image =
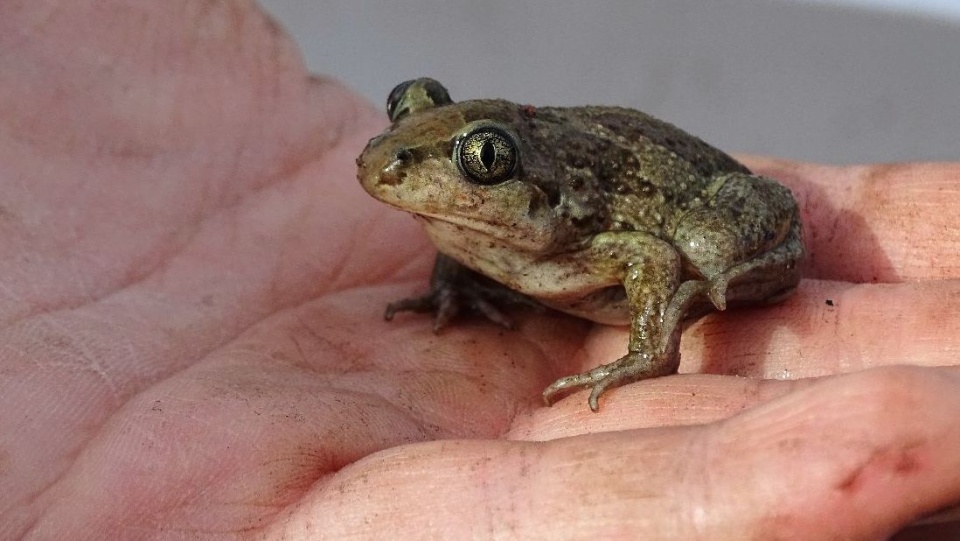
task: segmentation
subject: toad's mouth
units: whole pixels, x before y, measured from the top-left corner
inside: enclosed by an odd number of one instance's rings
[[[445,223],[484,233],[490,233],[495,232],[503,228],[502,223],[492,220],[486,220],[474,217],[451,215],[442,215],[414,212],[415,218],[427,224]]]
[[[535,253],[542,253],[548,250],[552,244],[552,237],[548,231],[531,228],[528,224],[504,225],[501,221],[485,220],[481,218],[452,215],[440,215],[425,213],[414,213],[414,217],[419,221],[435,243],[450,244],[468,244],[478,247],[495,244],[508,246],[513,250]]]
[[[459,234],[476,234],[501,240],[507,240],[515,236],[522,229],[514,228],[513,235],[507,234],[509,229],[499,222],[492,220],[485,220],[481,218],[452,215],[440,215],[424,213],[414,213],[415,218],[422,223],[425,228],[443,228]]]

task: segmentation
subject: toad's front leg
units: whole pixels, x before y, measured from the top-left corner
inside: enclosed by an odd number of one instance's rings
[[[591,410],[598,411],[598,398],[606,389],[643,379],[675,373],[679,365],[679,343],[682,320],[691,302],[702,294],[703,287],[700,281],[689,281],[681,284],[681,259],[673,246],[664,241],[651,236],[634,233],[611,233],[600,236],[594,244],[595,252],[610,258],[602,264],[603,270],[617,274],[624,287],[631,309],[631,330],[627,354],[613,362],[583,373],[559,379],[543,391],[543,400],[549,405],[572,390],[592,387],[588,402]]]
[[[388,304],[384,314],[386,320],[392,320],[396,313],[405,311],[422,312],[432,312],[434,316],[433,329],[435,333],[444,328],[450,320],[462,311],[472,311],[481,314],[491,321],[507,328],[514,327],[510,319],[499,310],[498,306],[505,304],[516,304],[536,308],[543,308],[531,299],[489,279],[467,268],[448,256],[438,253],[435,262],[430,282],[430,291],[424,295],[400,300]]]

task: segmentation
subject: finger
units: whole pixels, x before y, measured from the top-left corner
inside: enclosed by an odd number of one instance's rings
[[[956,209],[960,207],[960,164],[936,163],[832,167],[752,157],[744,161],[759,172],[782,181],[794,191],[800,202],[808,255],[805,264],[805,277],[855,282],[896,282],[960,277],[960,229],[957,225]]]
[[[613,389],[602,398],[600,411],[595,413],[585,406],[587,391],[571,395],[549,407],[531,409],[515,417],[506,438],[514,440],[542,441],[587,434],[635,429],[697,425],[723,420],[794,391],[816,383],[816,378],[781,381],[694,374],[657,378]]]
[[[834,378],[798,391],[722,423],[697,427],[605,433],[540,443],[518,442],[448,441],[392,449],[352,465],[322,484],[302,504],[280,516],[271,534],[303,535],[311,524],[325,524],[331,537],[346,535],[371,538],[395,531],[397,526],[425,537],[603,538],[632,537],[681,539],[882,538],[921,516],[960,499],[960,483],[955,474],[960,466],[960,384],[956,375],[939,369],[882,369]]]
[[[867,368],[894,365],[943,366],[960,364],[960,310],[952,309],[952,298],[960,298],[960,280],[932,281],[891,284],[865,284],[804,280],[795,295],[778,305],[754,308],[733,309],[708,315],[684,330],[681,340],[681,374],[721,374],[755,378],[794,379],[851,372]],[[583,348],[556,364],[560,372],[545,375],[544,384],[550,383],[550,377],[582,372],[619,357],[626,346],[629,331],[622,327],[596,326],[589,335]],[[641,382],[610,390],[602,401],[614,408],[623,393],[627,395],[653,382]],[[566,397],[556,408],[570,400],[581,405],[586,399],[586,393],[579,392]]]
[[[960,298],[960,280],[934,281],[891,284],[853,284],[805,280],[795,296],[778,306],[729,311],[704,318],[685,332],[681,344],[681,372],[712,373],[767,378],[789,379],[855,371],[865,368],[899,364],[926,366],[954,365],[960,362],[960,313],[949,299]]]

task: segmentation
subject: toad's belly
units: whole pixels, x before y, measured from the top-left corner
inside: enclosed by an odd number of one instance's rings
[[[494,238],[475,234],[467,236],[450,224],[437,220],[423,222],[426,231],[440,251],[465,266],[504,285],[508,288],[528,296],[551,308],[600,323],[615,325],[624,325],[630,322],[630,311],[624,288],[617,279],[594,272],[583,253],[574,252],[549,256],[530,254],[515,249]]]
[[[586,295],[568,299],[537,299],[543,304],[549,307],[572,315],[607,325],[628,325],[630,321],[630,308],[623,286],[611,286]]]

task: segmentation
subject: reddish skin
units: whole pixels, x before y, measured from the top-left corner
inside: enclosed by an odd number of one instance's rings
[[[517,313],[519,330],[509,333],[480,322],[465,322],[434,337],[427,317],[406,315],[389,324],[380,319],[385,302],[423,289],[433,253],[413,220],[374,201],[356,185],[353,161],[367,139],[385,126],[383,114],[330,80],[308,77],[291,42],[248,2],[33,0],[0,3],[0,345],[0,538],[120,538],[396,535],[398,523],[410,537],[565,536],[732,539],[809,538],[874,539],[889,535],[924,514],[960,500],[960,373],[954,368],[960,347],[960,268],[955,210],[960,204],[960,165],[938,164],[833,168],[751,158],[748,164],[791,185],[803,205],[812,255],[799,293],[777,307],[710,316],[684,334],[682,375],[626,386],[607,393],[599,415],[587,410],[583,392],[543,409],[538,393],[549,381],[614,357],[626,341],[626,330],[595,326],[556,314]]]

